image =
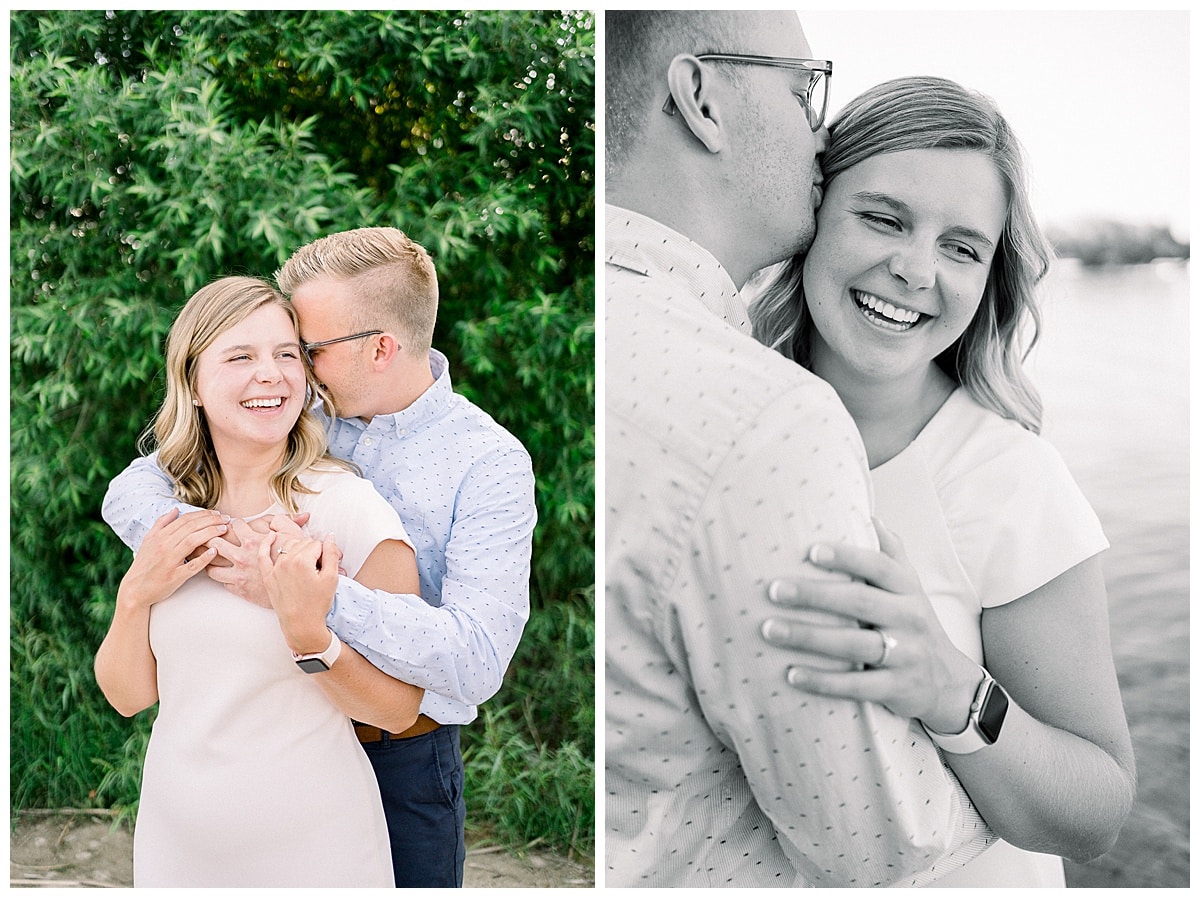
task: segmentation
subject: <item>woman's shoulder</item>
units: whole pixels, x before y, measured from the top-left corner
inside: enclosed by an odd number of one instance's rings
[[[1058,450],[1050,441],[986,407],[960,388],[947,402],[936,428],[929,434],[923,434],[925,463],[936,491],[948,515],[962,519],[978,519],[979,526],[987,528],[988,522],[1027,523],[1054,516],[1094,518],[1094,513]]]
[[[350,470],[332,466],[319,466],[311,469],[301,476],[301,482],[313,493],[298,493],[296,499],[299,511],[311,513],[310,525],[318,529],[334,531],[348,536],[354,533],[375,533],[382,530],[404,529],[398,514],[372,483]],[[407,535],[395,538],[407,539]]]
[[[961,565],[976,586],[985,606],[997,605],[1025,595],[1068,568],[1108,547],[1100,522],[1058,451],[1048,440],[986,408],[960,389],[955,395],[941,443],[927,455],[929,470]]]
[[[371,485],[352,470],[337,465],[319,462],[299,476],[301,484],[318,493],[329,491],[352,490],[360,488],[360,484]]]
[[[365,510],[375,503],[387,504],[371,482],[348,469],[337,466],[316,465],[300,476],[300,483],[313,492],[294,494],[299,511],[326,513]]]
[[[991,476],[1006,470],[1018,477],[1048,467],[1060,468],[1062,462],[1057,450],[1044,438],[981,404],[961,386],[951,396],[920,438],[933,469],[941,473],[940,480],[949,481],[986,472]]]

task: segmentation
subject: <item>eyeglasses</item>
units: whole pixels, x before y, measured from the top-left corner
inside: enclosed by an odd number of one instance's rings
[[[814,132],[820,129],[824,123],[833,64],[828,60],[734,54],[699,54],[696,58],[702,61],[717,61],[803,70],[811,74],[811,79],[806,89],[793,92],[804,108],[810,127]],[[673,116],[677,108],[673,96],[669,95],[662,111]]]
[[[312,361],[311,351],[317,349],[334,344],[381,334],[384,332],[380,330],[372,330],[329,340],[311,343],[305,343],[301,344],[303,350],[311,365]]]

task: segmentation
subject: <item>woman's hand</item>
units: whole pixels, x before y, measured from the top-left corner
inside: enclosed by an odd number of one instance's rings
[[[180,515],[178,509],[173,509],[157,520],[146,536],[130,567],[121,582],[118,592],[118,602],[133,608],[147,608],[169,597],[184,583],[203,570],[217,554],[213,548],[202,548],[211,540],[225,533],[228,528],[219,512],[197,511]]]
[[[272,605],[262,580],[258,558],[262,537],[272,531],[278,531],[283,536],[304,536],[302,526],[308,521],[309,514],[305,512],[295,515],[278,515],[256,518],[250,521],[231,519],[229,529],[224,538],[212,540],[212,547],[218,552],[207,570],[208,576],[235,595],[259,607],[270,609]]]
[[[881,552],[848,545],[812,547],[809,560],[818,566],[854,577],[853,581],[810,580],[774,581],[770,589],[771,600],[782,606],[831,612],[858,620],[859,626],[820,625],[781,616],[765,620],[762,630],[765,640],[777,646],[811,652],[864,667],[831,671],[800,663],[790,666],[786,677],[791,685],[813,693],[881,704],[899,716],[918,719],[931,729],[945,733],[960,733],[967,724],[970,706],[981,677],[979,666],[955,647],[943,629],[898,538],[876,521]]]
[[[110,627],[96,653],[94,667],[97,683],[112,706],[124,716],[131,716],[153,705],[158,699],[156,660],[150,645],[149,626],[152,607],[172,595],[184,583],[204,569],[215,555],[215,551],[205,547],[207,542],[226,532],[226,523],[220,514],[210,511],[191,512],[181,515],[176,508],[156,520],[144,539],[118,590],[116,606]]]
[[[323,651],[329,644],[326,617],[332,606],[338,578],[338,565],[341,554],[331,533],[322,541],[294,533],[282,534],[273,530],[264,537],[259,548],[258,562],[264,585],[272,607],[278,616],[285,639],[292,650],[303,654]]]

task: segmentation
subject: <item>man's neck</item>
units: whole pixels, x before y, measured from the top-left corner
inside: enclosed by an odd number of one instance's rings
[[[642,191],[635,185],[626,184],[624,189],[607,189],[608,203],[639,213],[676,231],[709,252],[722,266],[740,291],[750,276],[762,266],[756,264],[734,233],[736,229],[728,227],[720,209],[696,196],[695,188],[683,189],[673,196],[649,185]]]
[[[368,424],[377,416],[393,415],[401,413],[413,405],[430,388],[434,385],[436,379],[427,357],[425,360],[392,365],[387,372],[387,380],[382,382],[377,394],[368,405],[369,411],[358,416],[363,421]]]

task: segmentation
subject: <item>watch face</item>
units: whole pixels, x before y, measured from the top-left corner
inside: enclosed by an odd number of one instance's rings
[[[983,701],[978,718],[978,725],[979,729],[989,744],[994,744],[998,739],[1008,708],[1008,699],[1003,689],[993,682],[989,685],[988,692]]]
[[[310,674],[328,671],[331,668],[319,657],[300,659],[296,661],[297,666],[303,671]]]

